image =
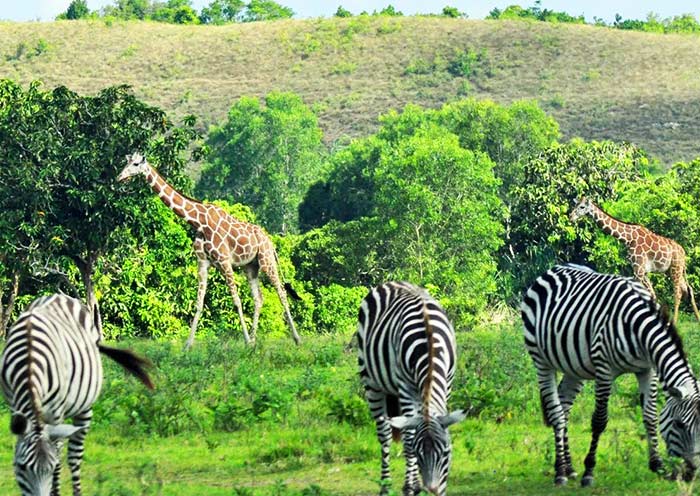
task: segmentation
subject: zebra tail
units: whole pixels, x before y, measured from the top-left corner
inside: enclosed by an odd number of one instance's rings
[[[98,347],[100,352],[104,354],[122,366],[126,370],[132,374],[137,378],[149,389],[153,390],[154,386],[148,374],[146,369],[151,368],[153,365],[151,361],[144,357],[138,355],[131,350],[114,348],[99,344]]]
[[[392,438],[395,443],[397,443],[401,442],[401,430],[397,428],[392,426]]]
[[[294,299],[301,302],[302,298],[300,296],[292,286],[289,282],[284,282],[284,287],[287,293]]]

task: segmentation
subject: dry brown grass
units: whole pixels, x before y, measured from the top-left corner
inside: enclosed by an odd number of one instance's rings
[[[93,93],[105,85],[130,83],[140,97],[177,117],[192,112],[206,125],[222,120],[232,102],[242,95],[263,95],[272,90],[297,91],[308,104],[316,106],[328,141],[366,134],[376,127],[376,115],[411,102],[433,107],[465,95],[463,78],[456,78],[441,70],[439,61],[453,58],[455,49],[485,49],[490,72],[472,79],[468,94],[505,103],[522,98],[534,98],[559,121],[564,137],[625,140],[637,143],[667,163],[700,156],[700,37],[628,32],[586,26],[527,22],[480,21],[422,17],[296,20],[222,26],[182,26],[138,22],[106,24],[102,21],[35,23],[0,23],[0,75],[26,82],[40,78],[50,87],[62,83],[82,93]],[[406,68],[419,59],[438,65],[438,69],[428,74],[406,74]],[[49,49],[34,54],[42,44]]]

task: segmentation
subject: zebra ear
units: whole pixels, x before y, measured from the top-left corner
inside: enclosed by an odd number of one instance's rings
[[[466,418],[466,413],[462,410],[457,410],[447,415],[439,417],[438,420],[442,427],[446,428],[463,420]]]
[[[11,416],[10,428],[11,432],[16,435],[22,435],[26,433],[29,424],[27,419],[24,415],[20,414],[15,414]]]
[[[685,381],[677,387],[670,387],[668,390],[669,395],[677,399],[681,400],[689,397],[692,393],[696,391],[696,385],[694,380],[690,379]]]
[[[47,425],[47,430],[48,436],[51,441],[55,441],[69,438],[77,433],[86,429],[86,426],[82,426],[78,427],[68,424],[59,424],[57,425]]]
[[[422,417],[418,416],[410,416],[412,417],[404,416],[396,416],[398,417],[393,417],[388,420],[391,426],[397,429],[402,430],[406,428],[415,428],[419,423]]]

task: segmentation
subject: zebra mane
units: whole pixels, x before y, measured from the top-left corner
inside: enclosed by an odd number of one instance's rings
[[[27,355],[27,362],[26,379],[28,392],[33,413],[36,421],[34,427],[35,431],[40,434],[42,427],[41,410],[36,392],[33,384],[32,377],[33,367],[35,363],[33,354],[34,348],[32,329],[31,316],[26,321]]]
[[[657,305],[657,303],[650,299],[649,305],[654,312],[659,316],[662,322],[663,326],[667,331],[670,339],[673,346],[678,349],[686,366],[690,367],[687,358],[683,345],[682,339],[675,325],[671,319],[668,307],[664,305]]]
[[[424,419],[428,422],[430,415],[430,405],[431,399],[435,351],[435,343],[434,332],[430,322],[427,305],[425,298],[421,297],[423,304],[423,320],[427,341],[428,355],[427,372],[422,392],[423,414]]]

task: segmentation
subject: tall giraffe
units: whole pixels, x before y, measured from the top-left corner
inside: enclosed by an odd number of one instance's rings
[[[142,155],[135,153],[127,157],[127,164],[118,177],[119,182],[136,175],[143,175],[153,190],[165,205],[197,230],[193,245],[198,262],[198,288],[196,312],[192,321],[186,349],[193,344],[197,325],[202,312],[207,285],[208,270],[212,262],[223,274],[237,309],[246,343],[251,345],[255,340],[260,311],[263,303],[263,298],[258,279],[260,269],[266,274],[276,290],[284,309],[284,315],[294,340],[298,345],[300,341],[290,311],[285,290],[279,276],[276,251],[269,237],[260,226],[238,220],[217,206],[196,201],[184,196],[167,183]],[[254,301],[254,311],[252,327],[252,338],[248,333],[232,269],[242,267],[249,283]],[[291,295],[298,297],[292,288],[288,286]]]
[[[686,254],[682,246],[670,239],[656,234],[641,225],[630,224],[617,220],[605,212],[588,198],[582,197],[571,213],[569,218],[572,222],[586,215],[590,215],[604,232],[622,241],[627,248],[629,259],[632,265],[635,276],[650,292],[655,299],[655,292],[646,274],[650,272],[665,273],[669,272],[674,286],[674,312],[673,323],[677,321],[680,302],[683,292],[688,294],[696,317],[700,322],[700,314],[696,305],[693,291],[686,278]]]

